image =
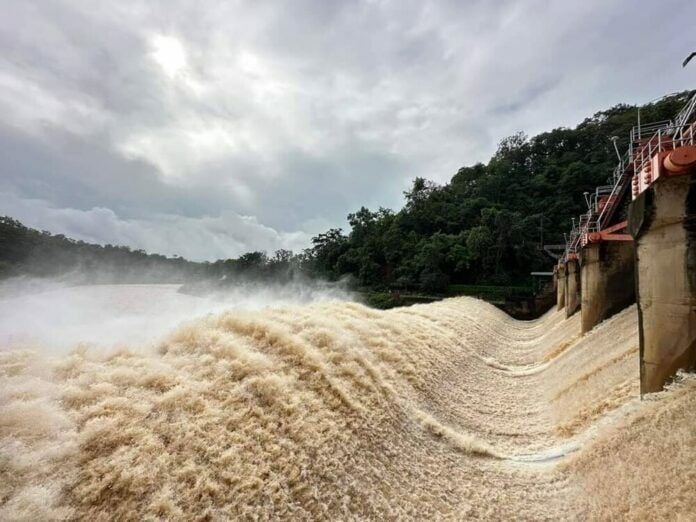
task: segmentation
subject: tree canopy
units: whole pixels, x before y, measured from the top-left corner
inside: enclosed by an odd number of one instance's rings
[[[562,242],[563,235],[570,227],[570,219],[587,210],[583,192],[608,183],[618,161],[610,137],[619,136],[619,145],[627,146],[629,132],[636,120],[637,106],[618,105],[597,113],[574,128],[558,128],[531,138],[520,132],[502,140],[489,163],[463,167],[443,186],[419,177],[405,193],[405,205],[397,212],[382,208],[372,211],[364,207],[348,215],[349,232],[333,229],[314,238],[310,257],[315,272],[333,279],[351,275],[363,286],[443,292],[450,284],[520,285],[528,283],[530,271],[549,269],[553,261],[542,253],[542,226],[547,242]],[[659,102],[641,107],[642,121],[657,121],[673,118],[691,93],[686,92],[666,98]]]

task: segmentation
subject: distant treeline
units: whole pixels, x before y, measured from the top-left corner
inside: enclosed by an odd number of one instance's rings
[[[236,259],[219,260],[214,262],[192,262],[178,256],[168,257],[158,254],[149,254],[142,250],[134,250],[125,246],[97,245],[29,228],[11,217],[0,217],[0,278],[23,275],[38,277],[52,277],[65,276],[80,282],[188,282],[206,280],[230,282],[242,277],[246,280],[272,280],[280,282],[291,279],[301,269],[299,265],[303,256],[293,256],[292,252],[285,250],[276,251],[270,258],[265,252],[249,252]]]
[[[494,288],[529,288],[530,271],[548,270],[553,261],[542,253],[542,225],[544,242],[559,243],[570,226],[570,219],[587,210],[583,193],[608,182],[618,161],[610,138],[617,135],[620,147],[626,148],[629,131],[636,121],[637,106],[619,105],[590,117],[573,129],[560,128],[529,138],[520,132],[503,140],[489,162],[461,168],[447,184],[439,185],[419,177],[405,194],[405,205],[400,211],[362,209],[348,215],[350,230],[332,229],[313,238],[311,247],[298,254],[282,249],[269,256],[263,252],[249,252],[237,258],[207,262],[192,262],[179,257],[168,257],[122,246],[96,245],[25,227],[10,217],[0,218],[0,278],[15,275],[54,276],[69,274],[91,282],[180,282],[205,281],[226,284],[239,280],[286,281],[297,276],[335,280],[344,278],[367,292],[389,292],[389,300],[404,294],[451,295],[457,293],[502,293]],[[643,122],[672,119],[692,93],[686,91],[640,108]]]

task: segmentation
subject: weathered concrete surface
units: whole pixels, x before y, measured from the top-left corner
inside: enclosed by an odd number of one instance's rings
[[[557,310],[563,309],[565,305],[566,281],[565,265],[561,264],[558,268],[556,275],[556,286],[557,296],[556,300],[557,306]]]
[[[634,245],[629,241],[606,241],[599,243],[591,244],[582,249],[580,261],[581,271],[581,333],[586,333],[599,323],[624,309],[635,302]]]
[[[629,219],[629,230],[636,240],[636,263],[637,295],[639,318],[641,393],[657,392],[672,378],[678,369],[694,369],[696,363],[696,175],[660,179],[634,201],[631,206]]]
[[[566,318],[568,318],[574,314],[579,308],[581,303],[581,298],[580,294],[581,290],[580,273],[579,265],[577,260],[570,260],[566,262],[566,279],[565,284],[566,288],[565,297],[565,304]]]

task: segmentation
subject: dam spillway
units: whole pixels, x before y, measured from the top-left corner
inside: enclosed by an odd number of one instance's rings
[[[630,132],[628,150],[621,157],[614,137],[614,145],[619,160],[611,179],[612,184],[596,187],[593,194],[584,193],[588,209],[575,220],[566,240],[562,254],[553,254],[547,246],[546,251],[558,260],[553,272],[557,309],[564,309],[567,318],[579,311],[582,317],[581,332],[585,333],[631,303],[637,303],[639,339],[640,387],[642,395],[661,391],[680,371],[696,371],[696,224],[696,94],[692,93],[674,119],[643,125],[639,122]]]
[[[250,312],[232,311],[199,319],[174,331],[152,350],[126,348],[101,356],[82,348],[51,360],[27,351],[0,351],[1,409],[0,518],[134,519],[139,518],[415,519],[692,519],[695,515],[693,466],[696,381],[685,374],[667,391],[639,400],[637,312],[630,306],[581,337],[579,313],[566,320],[564,311],[552,311],[536,321],[518,322],[482,300],[459,298],[382,312],[353,303],[316,304]]]

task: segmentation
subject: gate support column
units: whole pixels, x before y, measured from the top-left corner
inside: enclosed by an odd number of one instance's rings
[[[576,312],[580,306],[580,294],[581,290],[580,273],[579,267],[577,259],[569,259],[566,264],[566,281],[565,304],[566,318],[568,318]]]
[[[589,331],[596,325],[627,307],[635,302],[634,248],[632,241],[603,241],[589,244],[582,249],[580,262],[581,266],[581,330],[583,334]]]
[[[563,309],[565,305],[566,281],[566,271],[565,262],[558,265],[556,273],[557,307],[559,311]]]
[[[657,180],[634,200],[630,207],[629,228],[636,242],[637,299],[639,316],[641,393],[660,391],[679,369],[693,370],[696,365],[696,175],[684,175],[675,177],[663,177]]]

